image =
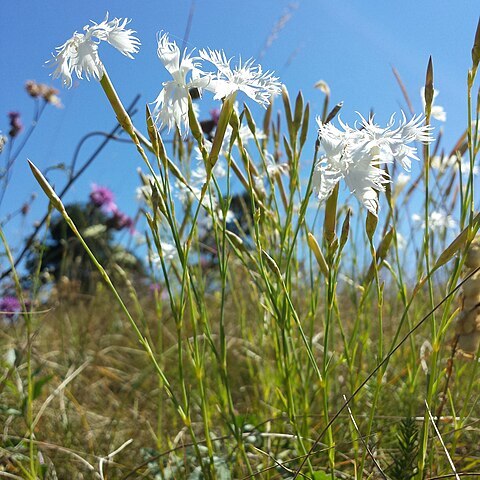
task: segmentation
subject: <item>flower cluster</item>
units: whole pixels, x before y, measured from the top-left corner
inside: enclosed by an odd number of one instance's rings
[[[433,232],[437,232],[442,233],[448,230],[454,229],[457,227],[457,223],[452,216],[448,214],[443,211],[435,210],[430,212],[428,221],[429,229]],[[426,224],[422,217],[418,214],[413,214],[412,219],[416,224],[421,226],[422,229],[425,229]]]
[[[210,119],[200,121],[200,125],[205,136],[211,141],[213,140],[213,134],[218,124],[219,119],[220,115],[220,109],[211,109],[210,112]]]
[[[92,184],[92,188],[91,192],[89,196],[90,200],[96,208],[101,208],[105,212],[111,212],[116,211],[117,207],[115,203],[114,194],[109,188],[95,184]]]
[[[134,221],[127,215],[119,210],[116,204],[113,192],[107,187],[92,184],[92,189],[89,197],[91,202],[96,208],[100,208],[105,214],[111,214],[111,216],[108,220],[108,226],[117,230],[128,228],[132,234],[134,231]]]
[[[22,309],[20,301],[16,297],[10,296],[5,296],[0,299],[0,312],[5,318],[9,319],[13,319],[15,315],[17,315]]]
[[[140,44],[139,39],[133,35],[136,31],[125,28],[130,20],[115,18],[108,22],[108,12],[103,22],[97,23],[91,21],[92,25],[86,25],[83,29],[84,33],[74,32],[73,36],[57,49],[57,53],[51,61],[56,68],[53,74],[53,78],[61,77],[64,85],[68,87],[72,87],[72,73],[76,74],[80,80],[84,74],[87,80],[91,77],[100,80],[104,73],[104,68],[98,53],[98,46],[101,41],[105,41],[129,58],[133,58],[132,54],[138,52]]]
[[[20,113],[15,111],[12,111],[8,113],[10,127],[9,136],[12,138],[14,138],[20,134],[24,127],[21,119],[21,115]]]
[[[178,253],[175,245],[164,241],[160,242],[161,249],[161,253],[150,251],[147,257],[147,262],[151,262],[154,267],[158,267],[161,265],[161,261],[162,257],[165,261],[170,261],[176,258]]]
[[[182,133],[187,132],[189,127],[188,108],[188,96],[190,90],[195,89],[200,96],[204,89],[213,92],[216,100],[232,98],[241,91],[258,103],[264,106],[268,105],[272,97],[279,94],[281,90],[281,84],[272,72],[263,72],[261,65],[255,65],[251,59],[232,68],[224,52],[215,50],[201,50],[198,57],[186,52],[182,55],[179,48],[174,41],[170,41],[167,34],[162,34],[158,40],[158,56],[173,79],[163,83],[163,88],[155,101],[154,116],[160,127],[166,127],[170,130],[175,124]],[[205,72],[201,69],[203,60],[216,66],[217,72]]]
[[[190,89],[196,89],[200,92],[207,86],[210,80],[199,70],[200,65],[198,57],[193,57],[185,51],[182,56],[179,48],[175,42],[170,42],[167,33],[158,37],[158,45],[157,52],[158,56],[173,79],[163,83],[163,88],[155,101],[154,115],[157,123],[170,129],[176,124],[182,133],[188,131],[189,124],[188,113],[188,97]]]
[[[181,52],[175,41],[170,41],[167,33],[159,35],[157,53],[159,57],[172,79],[163,83],[163,87],[155,101],[154,116],[158,125],[170,129],[176,125],[184,135],[189,129],[189,92],[194,91],[200,96],[204,89],[214,92],[214,99],[233,99],[237,92],[241,91],[261,105],[267,106],[273,96],[281,92],[281,84],[271,71],[263,72],[261,65],[254,65],[252,58],[233,67],[223,51],[213,50],[201,50],[198,56],[192,56],[192,52]],[[53,78],[61,77],[64,85],[71,88],[73,72],[80,80],[84,74],[87,79],[92,77],[100,81],[105,71],[98,53],[98,44],[104,40],[130,59],[139,50],[140,40],[133,35],[136,31],[125,28],[130,20],[115,18],[108,22],[108,14],[103,22],[85,26],[82,33],[74,32],[73,36],[60,46],[50,62],[56,67],[53,73]],[[217,72],[204,72],[201,68],[203,60],[216,66]]]
[[[25,85],[25,88],[28,94],[33,98],[42,98],[45,102],[50,104],[58,108],[62,108],[63,106],[59,97],[58,96],[59,91],[56,89],[46,84],[36,82],[32,80],[28,80]]]
[[[436,170],[439,174],[443,174],[451,168],[456,169],[460,168],[462,175],[470,175],[471,166],[469,160],[463,157],[459,158],[454,155],[450,156],[440,155],[436,155],[431,158],[430,165],[432,169]],[[480,167],[474,164],[472,172],[474,176],[478,175],[480,171]]]
[[[412,159],[419,160],[416,154],[416,148],[408,144],[418,141],[425,143],[433,141],[430,132],[432,127],[423,124],[423,116],[414,116],[408,122],[404,114],[399,126],[395,127],[395,119],[393,115],[385,129],[375,124],[372,117],[367,120],[360,115],[361,120],[360,128],[352,128],[340,121],[343,132],[330,123],[324,124],[317,118],[319,128],[318,135],[324,154],[315,167],[314,180],[314,186],[320,202],[324,200],[332,193],[334,188],[342,178],[345,182],[349,189],[372,214],[377,215],[379,204],[377,192],[385,191],[385,184],[391,181],[390,177],[381,165],[398,161],[406,171],[410,171]]]
[[[133,234],[135,232],[134,223],[133,219],[126,214],[117,209],[113,210],[113,215],[109,222],[112,227],[117,230],[122,230],[126,228]]]

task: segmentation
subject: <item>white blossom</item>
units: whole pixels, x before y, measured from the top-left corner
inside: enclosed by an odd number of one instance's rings
[[[397,235],[397,241],[398,249],[403,250],[407,247],[407,241],[405,237],[399,233],[397,231],[396,237]]]
[[[182,182],[176,180],[174,184],[175,188],[175,195],[178,199],[184,206],[190,204],[195,201],[199,201],[201,197],[201,189],[193,184],[188,187]],[[214,195],[207,194],[203,197],[202,204],[206,209],[216,209],[218,202]]]
[[[199,238],[201,239],[206,237],[213,227],[213,220],[211,216],[205,214],[200,217],[197,221],[197,233]]]
[[[453,167],[456,163],[457,159],[456,156],[449,156],[451,157],[440,155],[436,155],[431,158],[430,163],[430,167],[435,170],[436,170],[440,173],[444,173],[449,167]]]
[[[257,129],[255,133],[255,137],[252,133],[248,125],[241,125],[238,131],[238,135],[243,146],[247,146],[248,142],[252,140],[256,137],[257,140],[260,141],[266,138],[265,134],[262,129]],[[231,137],[233,133],[232,126],[228,125],[222,145],[222,151],[226,157],[228,154],[229,146],[231,141]]]
[[[141,174],[144,184],[136,188],[136,197],[137,201],[142,202],[149,202],[151,198],[153,193],[152,188],[152,184],[155,184],[157,182],[161,184],[161,178],[158,176],[154,177],[153,175],[149,174],[145,174]]]
[[[124,55],[132,59],[133,59],[132,53],[138,53],[140,42],[134,35],[135,31],[125,28],[130,21],[130,20],[126,18],[122,20],[118,18],[108,21],[108,12],[105,19],[105,20],[91,29],[95,30],[94,35],[101,40],[106,41]]]
[[[469,160],[462,157],[460,164],[461,169],[461,173],[464,175],[469,175],[470,173],[471,167],[470,162]],[[477,164],[473,166],[472,174],[475,176],[479,174],[480,168]],[[455,164],[458,165],[458,163]]]
[[[266,195],[265,183],[264,182],[264,177],[260,175],[253,177],[254,189],[262,198]]]
[[[174,183],[175,189],[175,195],[183,205],[193,202],[196,198],[200,198],[201,193],[201,189],[194,186],[187,187],[184,183],[176,179]]]
[[[165,126],[170,130],[175,124],[182,134],[186,134],[189,128],[188,107],[188,100],[189,90],[196,87],[200,92],[210,83],[210,76],[201,71],[199,57],[193,57],[185,51],[182,56],[179,48],[174,41],[170,41],[166,33],[158,37],[158,47],[157,52],[158,56],[173,79],[163,83],[163,88],[154,102],[155,103],[154,114],[155,120],[160,127]]]
[[[430,164],[431,168],[437,171],[442,174],[446,172],[450,168],[458,169],[459,164],[457,156],[453,155],[449,157],[441,155],[436,155],[431,158]],[[471,166],[469,160],[461,156],[460,162],[460,166],[462,175],[469,175]],[[479,165],[473,165],[473,175],[478,175],[480,170]]]
[[[230,223],[233,222],[236,217],[233,211],[231,210],[227,210],[225,217],[225,221],[226,223]],[[220,210],[218,212],[219,219],[222,221],[223,221],[223,212],[224,211]]]
[[[57,52],[49,62],[56,67],[52,75],[53,78],[62,78],[62,83],[67,87],[72,87],[72,74],[75,73],[80,80],[85,76],[88,81],[91,77],[97,80],[101,79],[104,73],[104,67],[98,53],[98,46],[101,41],[106,41],[128,58],[133,58],[132,54],[139,52],[140,40],[133,35],[136,31],[129,29],[125,29],[130,20],[115,18],[108,22],[108,12],[104,21],[98,24],[94,22],[90,25],[83,27],[84,33],[74,32],[72,37],[61,46],[56,48]]]
[[[204,215],[200,216],[197,222],[197,231],[199,238],[205,238],[213,228],[213,218],[212,214],[206,213]],[[234,221],[236,217],[233,211],[227,210],[225,217],[225,223],[228,224]],[[214,211],[218,217],[219,222],[223,222],[224,217],[223,212],[221,209],[215,207]]]
[[[421,115],[413,116],[408,122],[404,113],[402,111],[402,120],[397,128],[394,128],[395,124],[395,114],[391,116],[386,128],[382,128],[373,122],[373,117],[370,117],[368,121],[360,115],[362,120],[361,125],[362,128],[360,136],[367,140],[367,147],[370,148],[373,154],[378,157],[381,163],[390,163],[398,160],[406,171],[410,171],[411,167],[411,160],[419,160],[416,154],[417,148],[407,144],[415,142],[428,143],[434,140],[431,135],[432,126],[423,124],[425,118]]]
[[[242,125],[239,130],[239,135],[243,145],[245,146],[248,142],[250,140],[252,140],[256,137],[257,140],[260,141],[266,138],[266,136],[262,129],[256,129],[255,136],[252,133],[250,129],[247,125]],[[232,130],[230,127],[230,135],[231,137]]]
[[[411,164],[411,159],[419,159],[416,155],[416,148],[407,144],[416,141],[429,142],[433,139],[430,135],[431,126],[421,125],[423,117],[414,117],[408,122],[404,114],[398,128],[394,128],[395,122],[393,115],[385,128],[380,128],[370,117],[368,121],[360,115],[361,121],[360,129],[350,127],[339,120],[344,131],[338,129],[330,123],[324,125],[318,117],[317,121],[319,128],[319,139],[325,155],[316,163],[314,174],[314,187],[320,201],[325,200],[332,192],[337,183],[343,179],[349,189],[372,214],[377,215],[379,203],[377,193],[385,190],[384,184],[391,182],[390,176],[381,168],[382,164],[391,163],[396,160],[400,162],[405,169],[409,171]]]
[[[199,150],[198,150],[197,154],[197,158],[199,161],[199,165],[192,171],[191,175],[192,185],[203,185],[207,180],[207,173],[204,164],[203,159]],[[227,173],[223,162],[218,160],[213,168],[213,173],[217,179],[225,177]],[[205,147],[208,153],[210,151],[212,146],[210,142],[205,141]]]
[[[454,229],[457,227],[457,223],[452,216],[448,214],[443,211],[437,210],[439,211],[431,211],[429,214],[429,219],[428,221],[429,229],[434,232],[438,231],[442,232],[448,229]],[[412,219],[416,224],[421,226],[421,228],[425,229],[426,223],[422,217],[418,214],[413,214]]]
[[[230,65],[231,59],[228,59],[223,51],[213,50],[207,50],[201,50],[199,53],[201,58],[211,63],[217,68],[217,72],[213,76],[207,88],[215,94],[214,99],[218,100],[232,97],[239,91],[243,92],[252,99],[258,103],[266,107],[270,102],[271,97],[280,94],[281,90],[281,84],[271,71],[263,72],[261,65],[255,65],[252,58],[243,63],[240,61],[233,69]]]
[[[155,266],[161,265],[161,257],[166,261],[170,261],[174,259],[177,255],[177,251],[176,246],[167,242],[161,241],[160,243],[161,249],[161,253],[150,251],[148,255],[147,260],[151,262]]]
[[[400,190],[404,188],[409,181],[410,181],[411,177],[410,175],[403,172],[400,172],[400,173],[397,178],[396,183],[396,187]]]
[[[386,172],[378,167],[379,161],[374,161],[369,149],[365,145],[367,139],[363,138],[361,132],[345,126],[345,132],[341,131],[331,124],[324,125],[319,121],[319,138],[325,154],[316,165],[313,180],[318,199],[322,201],[328,198],[339,181],[343,178],[350,190],[369,211],[376,215],[378,208],[378,201],[376,191],[384,191],[384,184],[388,182]]]
[[[289,163],[277,163],[274,158],[272,154],[267,151],[264,151],[264,155],[266,164],[267,173],[273,177],[278,176],[282,174],[287,175],[289,174]]]

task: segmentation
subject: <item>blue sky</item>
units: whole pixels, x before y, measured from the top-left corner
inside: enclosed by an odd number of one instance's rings
[[[274,24],[290,6],[292,17],[260,61],[264,68],[275,70],[289,90],[292,98],[300,88],[315,114],[321,113],[323,96],[312,87],[320,78],[328,83],[332,92],[332,102],[344,101],[342,119],[353,123],[356,110],[365,115],[373,109],[380,124],[386,122],[391,114],[406,108],[402,95],[390,68],[395,65],[409,91],[416,110],[421,111],[419,89],[423,85],[428,57],[432,54],[435,70],[435,87],[441,92],[436,101],[446,109],[448,118],[444,127],[444,145],[451,148],[466,126],[466,74],[471,62],[470,54],[479,13],[478,0],[433,0],[390,2],[375,0],[330,1],[322,0],[245,0],[241,2],[223,0],[197,1],[188,44],[190,48],[223,48],[229,56],[258,57]],[[29,1],[3,3],[0,18],[1,65],[0,70],[0,130],[8,131],[7,113],[12,110],[20,110],[27,125],[33,103],[23,91],[24,82],[29,79],[49,83],[51,70],[43,65],[51,52],[90,20],[101,21],[108,10],[112,16],[132,18],[131,28],[135,29],[142,43],[141,50],[133,62],[105,44],[101,48],[101,56],[120,95],[126,104],[139,92],[142,96],[136,125],[143,126],[143,105],[155,99],[167,74],[156,55],[156,32],[166,30],[181,45],[191,1],[124,1],[68,2],[63,0]],[[26,165],[26,158],[30,158],[42,169],[63,162],[68,164],[79,139],[91,130],[111,130],[115,119],[96,81],[81,81],[69,90],[60,90],[65,109],[49,108],[30,141],[15,165],[13,177],[0,211],[0,219],[24,202],[32,192],[39,190]],[[135,212],[135,187],[139,184],[135,169],[142,164],[133,147],[111,143],[66,197],[66,202],[86,199],[92,182],[108,186],[116,192],[119,207],[131,214]],[[28,232],[31,222],[43,215],[46,203],[40,194],[26,223],[13,222],[7,230],[8,239],[13,246]],[[93,140],[83,151],[82,161],[97,144]],[[64,181],[62,175],[53,175],[53,179],[60,188]],[[206,116],[211,105],[207,102],[202,109]],[[307,148],[304,159],[307,165],[311,150]],[[60,81],[52,83],[60,89]]]

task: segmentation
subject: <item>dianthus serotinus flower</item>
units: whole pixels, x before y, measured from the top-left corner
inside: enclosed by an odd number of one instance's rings
[[[271,71],[263,72],[261,65],[255,65],[252,58],[243,63],[240,61],[238,65],[233,68],[230,65],[232,59],[228,59],[223,51],[213,50],[201,50],[199,53],[202,59],[211,63],[217,68],[217,72],[213,76],[207,87],[207,89],[215,93],[214,99],[220,99],[229,98],[235,95],[238,91],[242,91],[253,100],[265,107],[270,103],[272,96],[279,95],[281,91],[281,84]]]
[[[200,70],[200,62],[198,57],[193,57],[185,51],[182,56],[179,48],[174,41],[170,41],[167,33],[159,35],[157,52],[158,56],[173,79],[163,83],[163,88],[155,101],[154,115],[156,123],[162,126],[166,126],[169,130],[176,124],[181,133],[186,133],[189,127],[188,106],[188,100],[189,90],[195,88],[201,93],[203,88],[210,82],[210,77]]]
[[[104,72],[104,68],[98,53],[98,46],[101,41],[105,41],[129,58],[133,58],[132,54],[139,52],[140,40],[133,35],[136,31],[126,28],[129,19],[115,18],[109,21],[107,12],[105,19],[100,23],[91,21],[92,25],[83,26],[84,33],[74,32],[72,37],[62,45],[56,48],[56,53],[50,61],[56,68],[52,75],[53,78],[62,78],[63,85],[70,88],[72,84],[72,74],[75,73],[80,80],[84,74],[88,81],[92,77],[99,81],[102,77]]]
[[[444,232],[447,230],[451,230],[457,228],[457,223],[453,217],[449,214],[442,210],[434,210],[429,213],[429,218],[428,225],[432,232]],[[423,230],[427,226],[424,220],[421,215],[417,214],[412,214],[412,220],[416,223],[414,224],[420,225]]]
[[[338,120],[343,130],[337,128],[330,123],[324,124],[317,117],[319,141],[324,152],[323,156],[316,164],[313,178],[314,188],[320,201],[327,199],[339,181],[343,179],[350,190],[358,199],[372,214],[377,215],[379,205],[377,192],[385,191],[385,184],[391,182],[391,178],[381,165],[399,161],[405,170],[409,171],[412,159],[419,160],[416,154],[416,148],[410,144],[416,141],[427,143],[433,140],[430,134],[432,127],[423,123],[423,117],[417,116],[408,121],[402,112],[403,117],[396,129],[394,115],[384,129],[374,123],[373,116],[367,120],[361,116],[360,128],[352,128]]]

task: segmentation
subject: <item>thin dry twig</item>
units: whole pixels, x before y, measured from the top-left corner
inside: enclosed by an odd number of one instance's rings
[[[413,115],[414,113],[413,105],[412,104],[406,88],[401,78],[399,73],[396,68],[392,65],[392,71],[398,83],[403,95],[408,107],[411,114]]]
[[[448,451],[440,433],[438,429],[434,418],[431,413],[431,411],[428,405],[427,401],[425,401],[425,405],[431,421],[435,431],[443,448],[448,460],[453,472],[456,479],[460,480],[460,477],[459,477],[455,466]]]

